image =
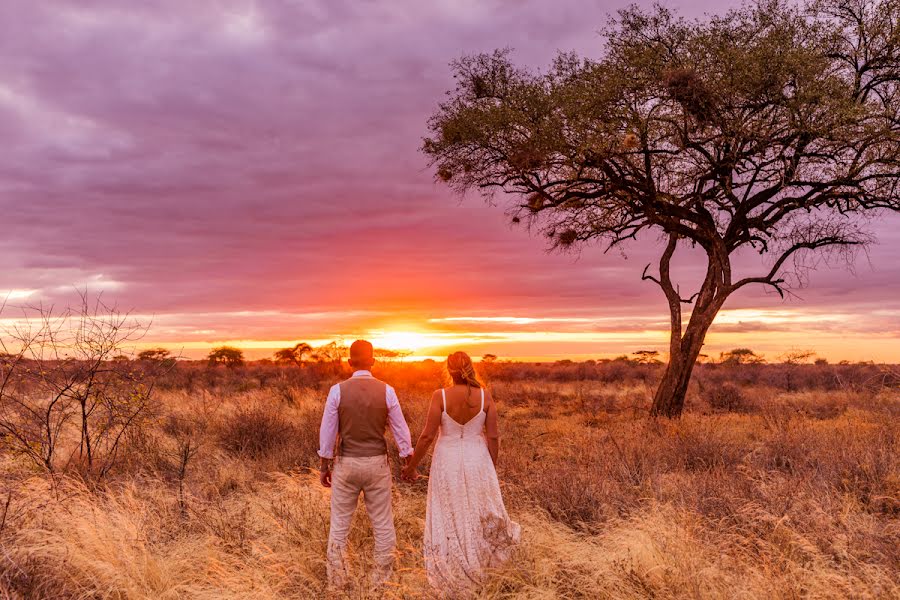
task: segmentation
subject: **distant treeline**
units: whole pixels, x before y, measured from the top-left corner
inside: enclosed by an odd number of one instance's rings
[[[869,363],[836,364],[760,363],[715,362],[698,365],[694,380],[700,386],[719,386],[726,383],[741,386],[767,386],[784,391],[849,389],[856,391],[900,386],[900,366]],[[259,389],[274,385],[286,388],[299,387],[324,389],[352,372],[345,362],[310,362],[301,368],[269,361],[250,361],[233,368],[209,368],[206,361],[177,361],[161,378],[157,385],[171,389],[195,389],[226,388],[233,391]],[[663,371],[663,364],[630,360],[589,360],[581,362],[564,361],[540,363],[507,361],[477,364],[478,373],[488,386],[494,382],[547,381],[552,382],[595,381],[612,384],[623,383],[655,385]],[[378,375],[396,386],[430,391],[446,383],[444,364],[433,360],[412,362],[381,362],[376,367]]]

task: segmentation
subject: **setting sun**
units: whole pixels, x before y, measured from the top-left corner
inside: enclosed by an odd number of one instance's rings
[[[410,351],[414,352],[429,347],[440,346],[446,343],[439,335],[430,334],[422,332],[408,331],[373,331],[371,334],[371,341],[375,346],[391,350]]]

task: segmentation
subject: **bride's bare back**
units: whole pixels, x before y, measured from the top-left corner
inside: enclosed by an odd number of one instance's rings
[[[480,413],[481,409],[481,389],[463,385],[455,385],[444,389],[446,400],[446,412],[453,420],[460,424],[465,424]],[[489,392],[485,389],[485,412],[488,413],[488,406],[492,403]]]

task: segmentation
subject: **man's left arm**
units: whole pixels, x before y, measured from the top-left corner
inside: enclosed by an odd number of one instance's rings
[[[398,447],[399,453],[404,465],[413,453],[410,431],[402,411],[396,392],[391,386],[387,386],[386,393],[386,398],[388,410],[388,421],[395,441]]]
[[[340,400],[340,387],[336,385],[330,389],[325,406],[319,434],[320,442],[318,453],[320,460],[320,481],[324,487],[331,487],[331,463],[334,457],[334,448],[337,436],[339,419],[338,412]]]

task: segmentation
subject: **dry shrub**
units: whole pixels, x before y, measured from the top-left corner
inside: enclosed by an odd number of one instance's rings
[[[780,406],[796,413],[802,413],[809,418],[827,420],[834,419],[842,415],[848,408],[848,400],[845,394],[840,394],[820,392],[802,392],[783,396],[779,400]]]
[[[285,378],[279,378],[271,386],[273,394],[277,399],[289,406],[295,406],[300,405],[310,392],[308,388],[301,387],[291,382]]]
[[[835,443],[828,455],[819,458],[819,471],[829,474],[839,490],[852,494],[867,510],[900,517],[900,471],[898,467],[900,460],[900,435],[896,428],[881,426],[866,431],[854,430],[838,430]]]
[[[496,382],[491,385],[492,397],[501,405],[514,407],[521,406],[532,406],[544,411],[553,406],[559,404],[560,397],[559,386],[551,384],[536,385],[535,384],[518,382]]]
[[[669,447],[666,452],[684,471],[708,471],[716,469],[733,469],[739,464],[746,453],[740,439],[736,439],[733,428],[724,423],[715,424],[688,416],[672,428],[665,442]]]
[[[716,385],[708,386],[701,388],[701,398],[707,402],[711,408],[718,411],[733,412],[747,412],[753,407],[740,387],[739,386],[726,382]]]
[[[609,391],[601,391],[593,394],[585,393],[579,394],[578,401],[578,410],[582,413],[588,416],[595,416],[599,413],[614,413],[619,411],[621,403],[621,394],[614,393]]]
[[[767,415],[765,421],[766,433],[767,437],[766,442],[757,449],[754,457],[757,464],[766,470],[783,472],[791,474],[804,472],[812,468],[812,457],[811,450],[817,449],[822,442],[804,422],[793,415],[777,414]]]
[[[594,531],[608,520],[628,514],[640,508],[642,499],[649,498],[649,489],[664,461],[661,444],[641,444],[641,437],[654,434],[641,425],[629,425],[616,430],[616,423],[607,423],[603,429],[571,437],[566,444],[555,443],[554,437],[537,437],[523,431],[512,434],[524,442],[522,450],[508,451],[504,454],[502,476],[515,492],[515,497],[525,505],[539,509],[552,519],[580,531]],[[566,428],[562,425],[558,435],[566,435]],[[538,422],[530,421],[527,426],[533,426]],[[548,436],[557,435],[555,431]]]
[[[222,447],[233,454],[254,459],[265,458],[275,451],[281,449],[301,435],[279,407],[261,403],[257,403],[250,406],[238,408],[234,413],[224,419],[220,427],[219,438]]]
[[[238,406],[221,418],[217,428],[217,440],[220,447],[237,459],[259,461],[261,469],[284,471],[309,468],[317,464],[318,432],[324,399],[313,404],[306,393],[302,402],[292,407],[274,401],[273,396],[258,392],[238,398]]]
[[[507,478],[508,490],[504,495],[515,503],[526,505],[537,509],[553,520],[580,532],[594,530],[616,513],[616,504],[622,503],[613,501],[613,496],[618,490],[607,481],[597,475],[594,461],[588,458],[576,462],[575,457],[570,457],[568,462],[562,462],[558,466],[542,467],[534,461],[527,471]]]

